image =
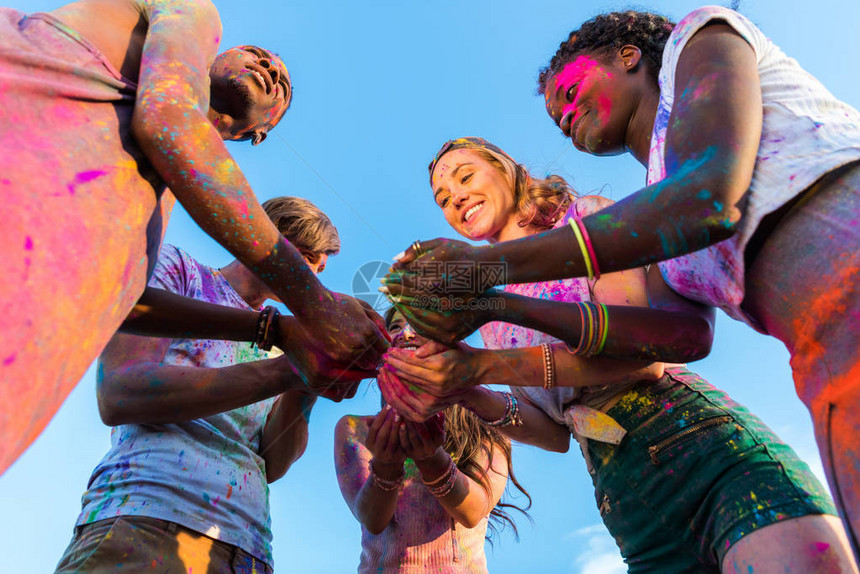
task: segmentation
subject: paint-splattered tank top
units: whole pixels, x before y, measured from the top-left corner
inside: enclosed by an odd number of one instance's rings
[[[572,412],[571,406],[580,405],[597,409],[613,397],[638,383],[634,383],[580,388],[559,386],[549,391],[539,387],[511,387],[515,393],[525,397],[558,423],[568,426],[573,433],[574,414],[578,417],[588,414],[585,409]],[[505,285],[503,291],[528,297],[573,303],[592,300],[590,283],[584,278],[569,278],[537,283]],[[543,343],[555,343],[560,341],[547,334],[517,325],[501,322],[490,322],[479,329],[485,345],[488,349],[507,349],[537,346]],[[556,223],[555,227],[567,226],[569,218],[574,216],[585,217],[613,203],[609,199],[597,196],[585,196],[574,200],[564,217]]]
[[[674,100],[676,67],[682,51],[691,37],[710,21],[724,21],[746,40],[755,52],[762,93],[763,125],[755,167],[738,231],[733,237],[710,247],[672,260],[658,263],[667,284],[684,297],[723,309],[729,316],[747,323],[763,333],[763,328],[740,308],[744,297],[744,249],[764,216],[776,210],[830,171],[860,158],[860,112],[838,100],[817,80],[801,68],[795,60],[788,57],[745,17],[731,10],[709,5],[690,13],[677,24],[667,41],[659,77],[660,99],[651,141],[647,181],[649,185],[666,178],[665,141]]]

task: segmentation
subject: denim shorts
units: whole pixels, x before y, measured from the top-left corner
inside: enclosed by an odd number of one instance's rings
[[[588,440],[588,449],[594,469],[595,496],[603,520],[618,545],[631,573],[717,572],[728,549],[745,535],[779,521],[814,514],[837,514],[833,501],[805,463],[758,418],[702,378],[682,368],[674,368],[656,383],[643,383],[628,391],[607,413],[628,431],[619,446]]]

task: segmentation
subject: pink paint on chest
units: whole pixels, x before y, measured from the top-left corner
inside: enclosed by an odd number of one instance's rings
[[[66,185],[70,195],[74,195],[77,186],[94,180],[107,174],[107,172],[100,170],[92,170],[88,171],[80,172],[75,176],[74,182]]]

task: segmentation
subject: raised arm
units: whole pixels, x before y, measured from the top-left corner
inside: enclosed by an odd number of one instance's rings
[[[137,98],[132,125],[133,133],[141,148],[176,197],[196,223],[264,281],[293,312],[323,349],[336,360],[347,360],[362,356],[365,363],[372,364],[386,346],[385,340],[374,323],[354,299],[333,293],[324,288],[305,264],[300,253],[281,236],[262,210],[243,174],[228,152],[220,134],[207,117],[209,105],[209,68],[214,58],[221,35],[221,25],[216,9],[209,0],[146,0],[149,27],[142,55]]]
[[[674,104],[666,138],[666,179],[642,189],[601,212],[583,218],[602,273],[634,268],[686,254],[715,244],[732,236],[741,217],[745,194],[751,182],[762,126],[762,105],[755,54],[750,45],[726,24],[713,23],[695,34],[684,49],[677,64]],[[506,283],[527,283],[567,277],[584,277],[587,273],[585,261],[571,227],[564,227],[518,240],[477,247],[447,240],[422,242],[424,258],[446,261],[506,262]],[[416,254],[408,249],[400,266],[408,269]],[[567,91],[569,86],[559,85],[558,90]]]
[[[398,433],[399,419],[392,408],[386,406],[376,417],[347,416],[339,420],[335,428],[335,465],[341,493],[354,516],[373,534],[379,534],[388,526],[394,515],[400,491],[399,484],[404,474],[405,454],[400,447]],[[371,468],[375,476],[371,478]]]
[[[570,439],[570,432],[568,428],[555,422],[544,412],[525,399],[521,393],[515,393],[518,402],[517,406],[521,424],[495,427],[512,440],[544,449],[549,451],[563,453],[569,451]],[[468,390],[460,398],[460,404],[485,421],[499,421],[506,415],[507,403],[503,393],[480,386]]]
[[[152,337],[209,339],[243,341],[253,341],[260,312],[218,305],[183,296],[163,289],[148,286],[129,315],[118,330],[126,334]]]
[[[445,438],[443,415],[439,414],[425,422],[406,422],[401,426],[400,437],[402,447],[414,461],[426,486],[449,515],[466,528],[473,528],[486,518],[498,503],[506,486],[508,474],[508,460],[500,447],[487,445],[476,458],[481,473],[488,478],[486,487],[454,466],[451,456],[442,448]]]
[[[295,373],[287,355],[274,359],[257,361],[219,368],[169,365],[163,362],[171,340],[118,334],[113,337],[100,358],[97,380],[97,396],[101,418],[107,425],[173,423],[187,421],[230,410],[268,398],[290,389],[304,389],[305,385],[299,375]]]
[[[713,340],[714,310],[680,297],[667,287],[655,265],[648,274],[641,268],[604,274],[589,283],[594,302],[606,305],[609,319],[607,336],[601,357],[672,362],[684,362],[698,360],[708,355]],[[516,324],[549,334],[575,348],[581,339],[585,316],[579,306],[566,302],[527,297],[490,289],[479,296],[483,301],[455,313],[426,308],[411,290],[392,288],[397,295],[398,307],[414,327],[423,334],[450,344],[468,335],[486,322],[499,321]],[[577,199],[577,209],[584,214],[602,213],[614,204],[611,200],[596,195]],[[512,350],[512,355],[517,355],[523,351]]]
[[[318,395],[334,400],[353,397],[359,381],[373,375],[373,371],[364,371],[352,366],[336,363],[312,346],[305,332],[294,318],[281,316],[275,343],[285,352],[281,357],[217,368],[171,365],[163,362],[171,339],[138,336],[119,333],[114,336],[100,358],[97,389],[100,413],[105,424],[181,422],[233,409],[288,391]],[[227,321],[222,328],[228,330],[244,323],[246,314],[257,318],[258,313],[203,303],[166,291],[155,289],[167,296],[202,306],[202,311],[216,317],[222,314],[239,317],[235,325]],[[166,257],[159,262],[154,280],[167,287],[181,289],[181,285],[165,283],[177,277],[169,272],[170,265]],[[298,403],[282,403],[280,408],[301,409],[301,399]],[[200,329],[206,331],[206,322],[199,322]],[[224,336],[228,339],[242,339],[232,336]]]
[[[658,269],[653,269],[651,282],[655,288],[654,302],[667,310],[649,309],[646,273],[640,269],[607,274],[592,284],[593,300],[608,305],[608,334],[603,353],[598,356],[586,357],[572,354],[564,343],[551,344],[555,370],[554,385],[582,387],[623,383],[640,380],[658,380],[663,374],[663,362],[653,362],[655,358],[671,362],[707,355],[712,339],[713,311],[687,301],[671,292],[661,280]],[[463,392],[479,385],[542,386],[545,382],[543,350],[539,347],[494,350],[476,349],[460,343],[450,349],[436,343],[429,343],[414,353],[392,348],[386,355],[386,363],[396,377],[416,386],[425,394],[411,392],[420,398],[421,407],[415,408],[425,416],[459,399]],[[574,347],[579,343],[583,321],[575,304],[522,297],[513,297],[506,300],[504,319],[565,339]],[[388,374],[380,373],[380,382],[386,380]]]

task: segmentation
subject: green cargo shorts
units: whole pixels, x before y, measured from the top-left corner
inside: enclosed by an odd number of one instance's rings
[[[658,382],[638,385],[625,394],[607,413],[629,432],[618,446],[588,440],[588,448],[594,470],[595,495],[604,522],[618,544],[631,573],[717,572],[728,549],[747,534],[779,521],[814,514],[837,514],[833,501],[805,463],[758,418],[696,374],[675,367]]]

